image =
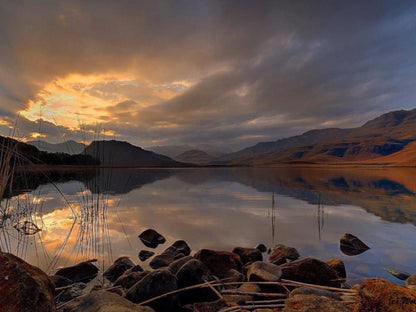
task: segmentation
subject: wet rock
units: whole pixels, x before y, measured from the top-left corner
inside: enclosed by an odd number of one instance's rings
[[[387,271],[391,274],[397,278],[401,280],[405,280],[410,277],[410,274],[406,272],[393,269],[389,268],[387,268],[386,271]]]
[[[158,269],[160,268],[169,266],[170,264],[176,260],[181,258],[185,256],[182,254],[175,255],[171,254],[162,254],[154,257],[149,264],[150,267],[154,269]]]
[[[285,303],[285,307],[282,312],[317,312],[321,311],[330,312],[350,312],[350,309],[341,301],[331,299],[327,297],[314,295],[295,295],[295,296],[288,298]],[[379,311],[377,310],[367,310],[370,311]]]
[[[342,260],[338,258],[335,258],[331,259],[326,262],[330,267],[336,271],[338,276],[345,279],[346,277],[346,271],[345,266]]]
[[[242,264],[240,257],[237,254],[225,251],[218,251],[203,249],[197,252],[194,257],[204,263],[209,269],[212,274],[220,278],[223,278],[228,270],[234,269],[241,272]]]
[[[255,248],[259,250],[260,252],[265,253],[267,251],[267,247],[263,244],[258,244]]]
[[[85,289],[87,285],[85,283],[79,282],[77,283],[72,284],[72,287],[64,290],[59,296],[59,300],[63,302],[66,302],[71,300],[82,295],[83,294],[83,290]]]
[[[52,281],[54,284],[56,288],[64,287],[70,285],[74,283],[73,281],[65,277],[58,275],[51,275],[53,276],[49,276]]]
[[[132,272],[142,272],[144,271],[142,267],[140,265],[136,265],[131,268],[125,271],[125,273]]]
[[[63,309],[64,312],[154,312],[154,310],[150,308],[145,306],[141,306],[137,305],[122,297],[116,294],[101,290],[92,292],[86,296],[78,298],[71,302],[65,305]]]
[[[56,275],[64,276],[65,277],[70,279],[75,282],[82,282],[86,283],[90,281],[96,277],[98,273],[98,268],[93,264],[91,262],[85,261],[73,266],[63,268],[58,270],[55,274]]]
[[[358,290],[357,305],[355,306],[354,311],[370,311],[397,312],[401,311],[412,312],[416,312],[416,292],[407,288],[382,279],[368,279],[359,286]]]
[[[227,279],[227,282],[244,282],[245,280],[245,275],[234,269],[230,269],[225,273],[224,278]]]
[[[247,276],[248,281],[261,281],[272,282],[279,281],[282,275],[282,271],[280,267],[276,265],[269,263],[265,263],[261,261],[257,261],[252,264],[248,269]]]
[[[175,256],[179,254],[183,254],[185,256],[189,256],[191,252],[191,250],[187,243],[183,240],[179,240],[175,242],[162,253],[163,254],[171,254]]]
[[[147,229],[139,235],[139,238],[145,246],[151,248],[155,248],[160,244],[164,244],[166,240],[163,236],[156,231],[152,229]]]
[[[110,282],[114,282],[115,281],[127,270],[135,266],[135,265],[131,260],[129,257],[119,257],[103,274],[103,276],[109,280]]]
[[[295,261],[287,263],[281,266],[282,272],[282,278],[311,284],[320,285],[330,286],[335,287],[340,287],[341,283],[337,274],[335,270],[331,268],[328,264],[319,260],[312,258],[307,258]]]
[[[364,252],[369,249],[371,248],[367,246],[367,245],[355,236],[349,233],[345,233],[340,239],[340,250],[346,255],[347,255],[351,256],[360,254]]]
[[[220,300],[209,302],[194,303],[193,306],[193,311],[196,312],[216,312],[227,306],[226,302],[224,300],[220,299]]]
[[[139,253],[139,258],[142,262],[145,261],[151,257],[155,254],[154,252],[145,250],[141,250]]]
[[[276,250],[269,256],[268,261],[269,262],[276,265],[281,265],[287,263],[286,256],[282,251],[278,250]]]
[[[416,284],[416,274],[415,274],[411,275],[411,276],[407,278],[405,282],[406,286],[415,286]]]
[[[171,272],[172,274],[176,275],[176,274],[181,267],[187,262],[194,259],[194,257],[190,256],[186,256],[181,258],[180,258],[176,260],[171,263],[170,263],[168,268]]]
[[[126,272],[121,276],[114,282],[113,286],[120,286],[124,288],[124,289],[128,289],[141,280],[150,272],[146,271],[140,272],[135,272],[131,271],[130,272]]]
[[[341,300],[340,296],[328,290],[316,288],[308,287],[299,287],[290,292],[289,296],[292,297],[296,295],[311,295],[322,296],[330,298],[336,300]]]
[[[251,262],[259,261],[263,261],[263,257],[261,251],[255,248],[253,248],[235,247],[232,252],[239,255],[241,260],[244,264]]]
[[[51,279],[41,270],[27,263],[21,259],[11,254],[0,252],[0,307],[2,311],[15,312],[51,312],[56,311],[54,296],[54,285]]]
[[[292,261],[297,260],[300,256],[298,252],[295,248],[286,246],[282,244],[278,244],[274,246],[272,250],[273,253],[278,251],[288,259]]]
[[[127,299],[135,303],[139,303],[163,294],[173,291],[177,289],[177,281],[175,276],[166,269],[160,269],[150,273],[137,283],[132,286],[128,291],[126,295]],[[178,295],[170,295],[162,298],[149,304],[149,306],[158,311],[175,311],[178,305]]]

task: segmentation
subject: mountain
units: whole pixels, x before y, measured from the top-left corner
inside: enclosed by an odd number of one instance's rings
[[[174,157],[175,160],[187,163],[195,164],[200,165],[205,165],[212,161],[215,157],[209,154],[204,151],[198,150],[188,150]]]
[[[229,153],[233,150],[225,149],[220,151],[217,147],[207,144],[199,144],[194,146],[186,145],[173,145],[159,146],[155,146],[145,147],[146,150],[149,150],[159,154],[166,155],[172,158],[174,158],[180,154],[192,150],[200,150],[205,152],[214,157],[219,157],[227,153]]]
[[[47,142],[42,140],[38,140],[34,141],[30,141],[26,142],[28,144],[34,146],[40,150],[43,151],[54,153],[66,153],[72,155],[79,154],[84,150],[85,146],[84,144],[71,140],[60,143],[55,143],[57,144]]]
[[[133,145],[127,142],[112,140],[108,141],[104,140],[102,141],[94,141],[84,149],[83,153],[90,155],[100,160],[100,165],[113,166],[187,166],[187,164],[174,160],[169,157],[152,152]]]
[[[346,129],[332,128],[312,130],[300,135],[278,140],[273,142],[262,142],[234,153],[228,154],[218,158],[210,163],[214,165],[268,165],[280,163],[327,163],[364,162],[394,154],[402,150],[410,143],[416,140],[416,109],[408,111],[402,110],[387,113],[367,122],[361,127]]]

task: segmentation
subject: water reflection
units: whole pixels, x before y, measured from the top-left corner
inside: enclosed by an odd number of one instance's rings
[[[296,247],[302,256],[311,256],[326,260],[333,257],[340,257],[345,261],[351,282],[362,276],[377,276],[392,278],[383,268],[388,267],[411,272],[416,272],[416,227],[416,179],[416,170],[405,169],[366,170],[350,168],[336,170],[296,168],[220,168],[216,169],[122,169],[104,170],[65,182],[42,184],[32,191],[3,201],[1,207],[12,207],[9,212],[17,211],[19,203],[27,202],[26,214],[16,215],[1,227],[0,245],[2,249],[15,253],[36,265],[53,272],[56,267],[87,259],[98,258],[103,269],[120,255],[129,255],[138,263],[137,253],[144,247],[136,235],[148,228],[154,228],[166,237],[168,243],[157,248],[155,252],[160,252],[177,239],[185,239],[195,251],[201,248],[231,250],[236,246],[254,246],[262,242],[270,247],[274,244],[281,243]],[[345,256],[339,249],[339,238],[345,233],[355,233],[372,248],[365,253],[352,257]],[[12,226],[29,218],[42,230],[31,236],[21,236]]]

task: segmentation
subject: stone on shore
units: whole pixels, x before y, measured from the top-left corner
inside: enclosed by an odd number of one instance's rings
[[[406,286],[410,287],[409,286],[415,287],[416,285],[416,274],[414,274],[412,275],[405,280],[405,281]]]
[[[56,311],[54,295],[54,284],[47,274],[38,268],[31,265],[19,258],[11,254],[0,252],[0,307],[1,311],[14,312],[52,312]]]
[[[282,244],[276,244],[272,249],[272,251],[273,253],[278,252],[283,255],[288,259],[292,261],[297,260],[300,256],[298,251],[293,247],[289,247]]]
[[[255,248],[253,248],[235,247],[232,252],[239,255],[241,260],[243,264],[250,263],[257,261],[263,261],[263,257],[261,251]]]
[[[304,286],[296,288],[290,292],[289,296],[292,297],[296,295],[312,295],[328,297],[328,298],[336,300],[341,300],[341,297],[333,292],[328,290],[310,287],[307,287]]]
[[[346,271],[345,266],[342,260],[338,258],[332,258],[326,262],[330,267],[336,271],[338,276],[345,279],[346,277]]]
[[[139,238],[145,246],[151,248],[155,248],[160,244],[164,244],[166,240],[163,236],[156,231],[152,229],[147,229],[139,235]]]
[[[182,254],[172,255],[174,254],[161,254],[154,257],[149,264],[149,266],[153,269],[157,269],[169,266],[170,264],[176,260],[184,257],[184,255]]]
[[[345,233],[340,239],[340,248],[343,253],[350,256],[357,255],[362,253],[371,248],[369,247],[357,237],[349,233]]]
[[[126,298],[134,303],[140,303],[152,298],[168,293],[177,289],[177,279],[168,269],[160,269],[150,273],[137,283],[132,286],[128,291],[126,295]],[[157,311],[175,311],[178,305],[178,296],[174,294],[149,303],[150,307]]]
[[[96,277],[98,273],[98,268],[93,264],[90,262],[86,261],[77,264],[73,266],[63,268],[58,270],[55,274],[56,275],[64,276],[65,277],[70,279],[74,282],[82,282],[86,283],[90,281]]]
[[[166,249],[164,250],[162,254],[171,254],[175,256],[182,254],[185,256],[189,256],[191,252],[191,250],[188,244],[183,240],[177,240],[170,246]]]
[[[260,252],[265,253],[267,251],[267,247],[263,244],[258,244],[255,248],[259,250]]]
[[[129,257],[119,257],[103,274],[103,276],[109,280],[110,282],[114,282],[126,271],[131,268],[135,266],[135,265]]]
[[[112,293],[102,290],[98,291],[94,291],[86,296],[80,297],[69,303],[64,306],[63,312],[154,312],[154,310],[149,307],[145,306],[140,306],[131,302],[128,300],[116,294]]]
[[[218,251],[203,249],[197,252],[194,257],[204,263],[209,269],[212,274],[220,278],[224,278],[224,277],[228,270],[233,269],[238,270],[236,271],[241,271],[242,267],[242,263],[239,255],[230,252],[224,251]]]
[[[176,260],[169,264],[168,268],[171,272],[172,274],[176,275],[176,274],[183,265],[189,261],[194,259],[194,257],[190,256],[187,256],[180,258]]]
[[[155,254],[153,251],[143,250],[141,250],[138,255],[140,260],[143,262],[150,258],[151,257]]]
[[[280,250],[276,250],[269,256],[268,261],[269,262],[276,265],[281,265],[287,263],[287,262],[286,258],[285,253]]]
[[[282,271],[280,267],[276,265],[270,263],[266,263],[261,261],[257,261],[250,265],[247,272],[247,277],[248,281],[252,282],[255,281],[270,282],[274,282],[279,281],[282,275]]]
[[[129,271],[131,272],[126,272],[115,281],[113,285],[114,287],[119,286],[127,290],[129,289],[135,284],[141,280],[148,274],[150,273],[149,271],[145,271],[139,272]]]
[[[324,296],[312,295],[314,294],[306,295],[302,295],[298,294],[286,300],[284,309],[281,311],[286,312],[320,312],[318,311],[327,312],[350,312],[350,309],[341,301],[335,300]],[[364,310],[367,311],[385,311],[383,310]]]
[[[58,275],[52,275],[48,277],[52,280],[52,281],[57,289],[58,288],[70,285],[74,283],[73,281],[68,278]]]
[[[287,263],[281,266],[282,272],[282,279],[286,279],[305,283],[335,287],[340,287],[341,283],[340,279],[335,270],[333,269],[326,263],[317,259],[311,258],[306,258],[304,259],[295,261]]]
[[[83,295],[83,291],[87,286],[86,284],[81,282],[77,282],[77,283],[72,284],[70,288],[63,290],[61,294],[59,296],[59,300],[63,302],[66,302],[71,300],[82,295]]]

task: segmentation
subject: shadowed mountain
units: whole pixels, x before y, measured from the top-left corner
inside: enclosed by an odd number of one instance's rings
[[[188,150],[174,157],[175,160],[187,163],[190,163],[200,165],[205,165],[212,161],[215,157],[203,151],[199,150]]]
[[[408,111],[401,110],[384,114],[377,118],[366,123],[362,127],[347,129],[332,128],[317,130],[311,130],[301,135],[270,142],[263,142],[234,153],[215,159],[211,164],[216,165],[269,165],[279,163],[328,163],[361,162],[393,154],[403,150],[408,144],[416,139],[416,109]],[[394,161],[401,161],[398,156]]]
[[[42,140],[37,140],[35,141],[31,141],[25,142],[28,144],[34,146],[40,150],[52,153],[66,153],[72,155],[79,154],[84,150],[85,146],[84,144],[71,140],[60,143],[53,144]]]
[[[108,141],[102,140],[104,141],[93,141],[90,145],[86,147],[83,153],[94,157],[100,160],[100,164],[106,166],[183,166],[187,166],[187,164],[173,160],[169,157],[152,152],[133,145],[127,142],[112,140]]]

